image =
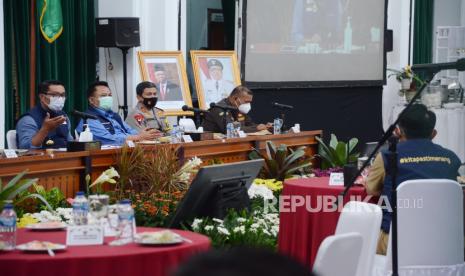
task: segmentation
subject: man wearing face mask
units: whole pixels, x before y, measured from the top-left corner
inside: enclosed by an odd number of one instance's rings
[[[247,114],[251,109],[251,103],[253,99],[253,94],[251,90],[244,86],[237,86],[228,97],[217,103],[218,106],[230,107],[238,110],[224,110],[219,107],[210,108],[210,112],[205,114],[205,118],[202,124],[204,130],[226,134],[226,124],[233,122],[239,122],[241,125],[241,130],[247,133],[251,133],[267,129],[273,126],[271,123],[263,124],[255,124]]]
[[[112,95],[107,82],[101,81],[97,81],[88,88],[87,93],[89,104],[89,109],[85,112],[98,117],[98,120],[88,119],[87,122],[93,135],[94,140],[100,141],[105,145],[123,145],[128,140],[133,141],[152,140],[159,136],[159,132],[153,129],[144,129],[139,132],[123,122],[122,118],[116,113],[111,110],[113,103]],[[76,129],[79,133],[83,131],[83,122],[82,119]]]
[[[162,115],[162,110],[155,107],[157,103],[158,99],[158,92],[155,84],[149,81],[145,81],[138,84],[136,88],[137,98],[138,102],[134,109],[131,111],[126,119],[126,123],[133,128],[141,132],[143,129],[150,128],[163,132],[167,129],[167,125],[165,123],[165,119]]]
[[[35,107],[25,114],[21,116],[16,126],[17,136],[17,144],[19,149],[60,148],[65,148],[68,141],[74,140],[70,133],[70,123],[68,118],[62,110],[64,106],[66,95],[64,84],[56,80],[49,80],[40,83],[38,88],[39,102]]]

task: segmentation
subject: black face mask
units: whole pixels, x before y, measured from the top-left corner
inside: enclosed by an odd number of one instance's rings
[[[152,98],[143,98],[143,104],[149,109],[153,109],[155,107],[158,100],[157,96]]]

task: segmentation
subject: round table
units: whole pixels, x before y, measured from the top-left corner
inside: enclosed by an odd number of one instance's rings
[[[311,268],[321,242],[327,237],[334,234],[339,216],[342,209],[342,205],[337,208],[334,203],[336,199],[344,188],[343,186],[329,186],[329,177],[320,177],[318,178],[296,179],[285,181],[282,193],[282,201],[287,201],[286,205],[282,204],[280,207],[280,228],[278,240],[278,250],[282,253],[292,257]],[[344,204],[350,200],[368,200],[364,187],[356,185],[351,188],[348,194],[344,199]],[[289,206],[292,201],[292,197],[304,198],[306,204],[302,206],[293,208]],[[377,198],[372,198],[369,202],[376,202]],[[294,202],[300,201],[296,198]]]
[[[438,132],[436,136],[433,140],[433,142],[451,150],[460,158],[462,162],[465,162],[465,107],[455,109],[435,108],[431,109],[436,115],[436,124],[435,128]],[[405,106],[394,106],[389,117],[389,124],[393,123]]]
[[[128,276],[139,275],[167,275],[182,262],[195,253],[208,250],[210,246],[210,240],[205,236],[193,232],[172,230],[188,240],[180,244],[169,246],[142,246],[135,244],[130,244],[122,246],[109,246],[108,242],[115,238],[105,238],[105,245],[91,246],[71,246],[63,251],[56,251],[56,257],[51,257],[46,253],[27,253],[16,250],[11,252],[0,252],[0,275],[28,275],[83,275],[87,276],[96,275],[124,275]],[[47,241],[64,244],[66,239],[66,231],[41,232],[19,229],[17,235],[17,245],[34,240]],[[137,227],[137,232],[161,230],[161,229]]]

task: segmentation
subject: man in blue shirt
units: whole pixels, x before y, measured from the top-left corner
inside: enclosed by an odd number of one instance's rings
[[[435,129],[436,117],[434,113],[428,110],[424,105],[416,104],[404,113],[400,119],[396,130],[396,134],[399,138],[399,143],[397,148],[398,158],[397,162],[398,170],[396,187],[401,183],[407,180],[420,179],[432,179],[436,178],[457,180],[458,170],[461,164],[460,160],[455,153],[438,145],[433,143],[432,140],[437,133]],[[367,193],[371,195],[379,195],[386,196],[391,203],[391,198],[392,180],[390,175],[386,175],[388,164],[388,157],[387,152],[382,152],[376,157],[367,180],[366,187]],[[378,242],[377,254],[386,254],[387,245],[392,215],[392,211],[384,208],[380,236]]]
[[[28,112],[22,115],[16,125],[17,137],[17,144],[20,149],[60,148],[66,148],[67,142],[73,140],[73,138],[70,133],[70,123],[68,118],[62,110],[64,106],[66,95],[64,84],[56,80],[48,80],[39,84],[38,89],[39,103],[32,109]]]
[[[86,113],[94,115],[98,117],[98,120],[88,119],[87,122],[93,135],[94,140],[101,141],[103,145],[123,145],[127,140],[131,141],[152,140],[161,135],[159,132],[153,129],[142,129],[139,133],[124,122],[120,116],[111,110],[113,103],[112,94],[107,82],[99,81],[90,85],[87,92],[89,107]],[[82,119],[76,129],[79,133],[83,131],[83,122]]]

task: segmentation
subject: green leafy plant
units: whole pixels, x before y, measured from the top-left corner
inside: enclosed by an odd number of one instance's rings
[[[208,236],[212,242],[213,247],[218,248],[227,248],[237,246],[260,247],[272,250],[276,249],[278,232],[279,232],[279,213],[265,213],[261,210],[257,210],[249,213],[245,210],[237,211],[230,209],[223,220],[213,218],[196,218],[191,225],[192,231]]]
[[[261,173],[262,178],[274,179],[282,181],[286,178],[290,177],[297,172],[304,170],[311,167],[311,158],[306,155],[304,146],[298,148],[294,150],[283,144],[276,146],[272,141],[266,141],[266,156],[256,149],[248,156],[252,159],[262,158],[266,161]]]
[[[55,187],[51,189],[47,192],[44,187],[35,183],[34,182],[33,186],[37,194],[41,195],[48,203],[53,210],[55,210],[60,207],[66,207],[66,199],[65,197],[59,188]],[[45,210],[49,208],[43,203],[38,206],[40,210]]]
[[[359,156],[359,152],[354,152],[355,148],[358,143],[358,139],[354,138],[350,139],[348,143],[341,141],[337,139],[336,135],[332,134],[329,145],[325,144],[323,140],[319,137],[316,138],[320,145],[318,152],[318,156],[322,158],[322,163],[321,165],[322,169],[342,167],[348,163],[356,162]]]
[[[22,193],[25,191],[38,181],[38,178],[32,179],[22,179],[27,172],[28,171],[23,171],[17,175],[12,179],[4,186],[0,178],[0,209],[2,209],[6,201],[12,201],[15,205],[27,199],[32,198],[36,198],[42,201],[46,206],[49,210],[53,210],[47,201],[42,195],[35,193]]]

